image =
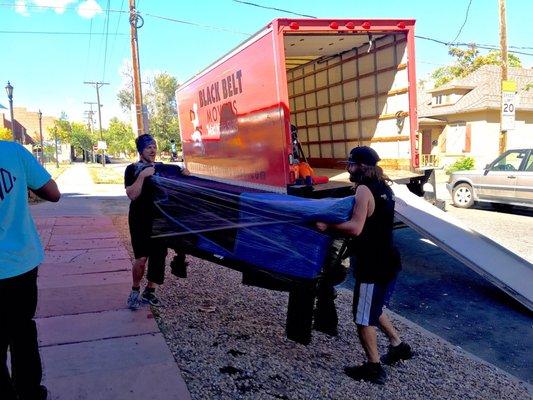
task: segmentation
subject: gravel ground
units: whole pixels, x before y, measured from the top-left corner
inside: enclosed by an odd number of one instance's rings
[[[178,280],[168,273],[165,284],[157,290],[165,306],[152,309],[185,380],[193,399],[382,399],[531,399],[525,387],[494,367],[471,358],[461,351],[412,324],[405,325],[393,314],[392,320],[416,352],[416,357],[395,367],[386,367],[389,379],[386,385],[380,386],[354,381],[343,374],[343,366],[358,364],[364,361],[362,350],[358,342],[351,314],[351,292],[340,290],[337,300],[340,321],[339,335],[336,339],[315,331],[311,345],[304,346],[286,339],[284,332],[288,294],[240,285],[240,273],[190,256],[189,278]],[[126,217],[114,217],[115,224],[129,249]],[[379,335],[379,347],[384,352],[388,343]]]

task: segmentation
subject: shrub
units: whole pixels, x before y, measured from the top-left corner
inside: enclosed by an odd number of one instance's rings
[[[465,157],[458,160],[454,163],[449,166],[446,170],[446,172],[448,175],[456,171],[465,170],[470,170],[474,169],[475,165],[475,160],[471,157]]]

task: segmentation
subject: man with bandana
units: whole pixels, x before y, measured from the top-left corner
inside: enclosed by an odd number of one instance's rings
[[[380,159],[377,153],[368,146],[360,146],[351,150],[347,163],[347,170],[350,175],[350,181],[354,183],[356,200],[350,221],[338,224],[317,223],[318,230],[331,229],[352,237],[349,246],[350,259],[355,278],[353,309],[354,320],[357,326],[358,335],[367,359],[361,366],[345,367],[345,374],[356,380],[363,380],[378,384],[384,384],[386,380],[386,373],[381,364],[377,346],[376,325],[386,334],[390,343],[388,351],[381,359],[384,364],[391,365],[401,360],[406,360],[412,357],[411,347],[402,341],[387,315],[383,311],[383,307],[387,305],[393,290],[397,275],[401,267],[400,255],[393,242],[393,226],[395,199],[390,185],[391,181],[377,164]]]
[[[165,263],[167,252],[166,246],[150,238],[152,219],[153,203],[149,191],[144,185],[145,180],[156,172],[156,162],[157,146],[156,142],[150,134],[143,134],[136,139],[136,145],[140,158],[138,162],[128,165],[125,171],[125,184],[127,196],[131,199],[128,218],[131,240],[135,258],[132,269],[132,290],[127,301],[128,307],[133,310],[137,310],[140,306],[141,302],[155,306],[159,306],[160,302],[155,293],[156,286],[163,283]],[[147,262],[148,262],[147,285],[144,291],[140,295],[140,284],[144,274]],[[183,167],[181,173],[189,176],[189,171]]]

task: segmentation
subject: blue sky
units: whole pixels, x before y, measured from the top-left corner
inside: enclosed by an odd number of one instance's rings
[[[131,57],[130,48],[128,15],[124,13],[128,8],[128,0],[0,0],[0,39],[2,54],[0,65],[0,82],[3,88],[8,80],[14,85],[14,105],[26,107],[31,110],[41,109],[44,114],[58,116],[64,110],[71,120],[83,120],[83,111],[89,108],[84,102],[97,101],[94,87],[83,85],[83,81],[104,81],[110,84],[101,88],[102,116],[105,125],[113,115],[129,121],[129,116],[121,113],[116,94],[124,82],[120,72]],[[139,47],[143,75],[161,71],[168,72],[182,82],[245,39],[245,33],[254,33],[274,18],[293,16],[282,12],[254,7],[231,0],[180,1],[174,0],[137,0],[137,7],[144,17],[144,25],[139,31]],[[470,0],[429,1],[425,0],[382,0],[378,1],[346,0],[291,0],[250,0],[258,4],[325,18],[416,18],[416,34],[448,42],[454,39],[464,21]],[[472,0],[465,25],[456,41],[499,46],[498,0]],[[529,47],[518,51],[533,54],[531,19],[533,12],[533,0],[507,0],[508,46]],[[450,62],[446,46],[425,40],[416,39],[417,77],[423,78],[434,69]],[[519,55],[525,67],[533,67],[533,56]],[[205,27],[169,21],[154,16],[191,22]],[[0,93],[0,104],[8,106],[4,89]],[[79,34],[21,33],[28,32],[74,32]],[[210,29],[204,26],[227,29],[227,31]]]

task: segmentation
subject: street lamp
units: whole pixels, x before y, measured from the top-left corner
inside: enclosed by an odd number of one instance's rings
[[[56,166],[57,170],[59,168],[58,155],[58,142],[57,131],[57,127],[54,132],[55,144],[55,152]]]
[[[15,126],[13,110],[13,87],[8,80],[6,87],[5,85],[5,87],[8,99],[9,100],[10,110],[11,125],[12,131],[13,141],[17,142],[17,137],[15,131]]]
[[[44,161],[44,149],[43,145],[42,126],[42,113],[40,109],[39,109],[38,113],[39,123],[40,140],[41,154],[41,163],[44,167],[45,162]]]

